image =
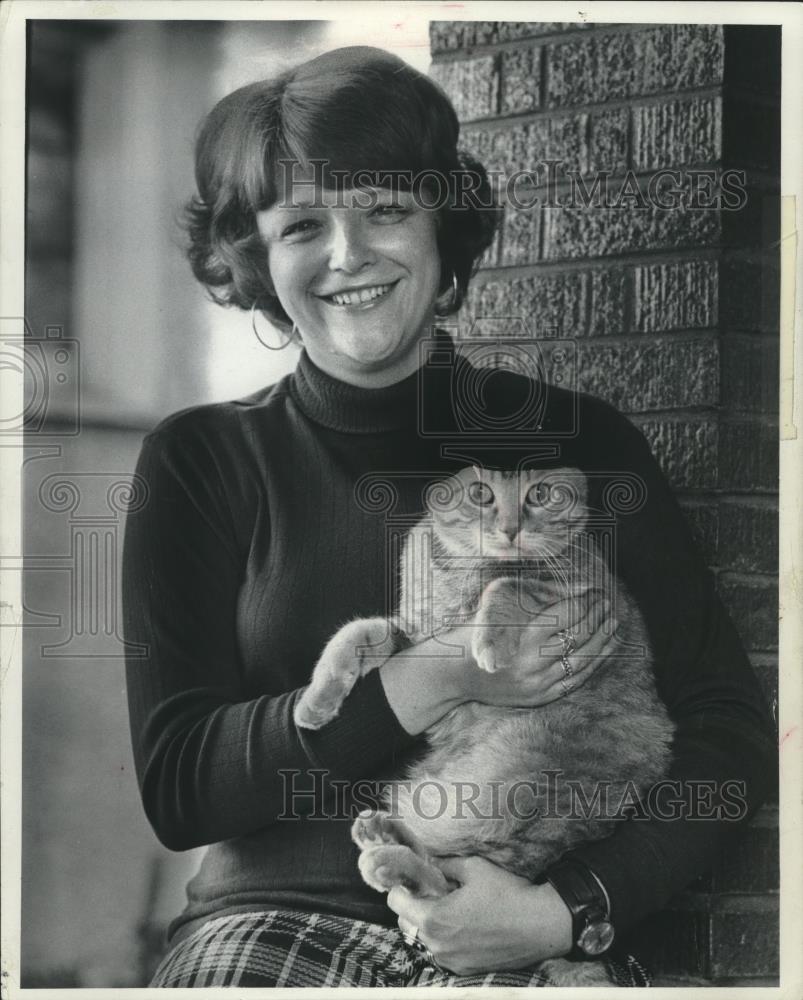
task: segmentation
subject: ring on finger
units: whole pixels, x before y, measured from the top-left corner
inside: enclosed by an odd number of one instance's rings
[[[561,641],[563,658],[574,652],[576,648],[576,637],[572,630],[568,627],[558,632],[557,634]]]
[[[564,695],[567,695],[573,690],[574,686],[572,679],[574,671],[566,655],[565,654],[561,656],[561,663],[563,670],[563,676],[561,679],[561,684]]]

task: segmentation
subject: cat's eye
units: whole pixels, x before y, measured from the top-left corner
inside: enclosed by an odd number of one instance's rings
[[[530,487],[525,497],[525,503],[531,506],[542,506],[548,502],[550,493],[549,486],[545,483],[538,483]]]
[[[492,490],[486,483],[480,482],[472,482],[468,488],[468,495],[470,500],[475,504],[479,506],[488,506],[492,504],[494,499],[494,495]]]

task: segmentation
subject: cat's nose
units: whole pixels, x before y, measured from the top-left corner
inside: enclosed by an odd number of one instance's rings
[[[512,543],[518,533],[518,528],[516,527],[506,528],[502,527],[502,532],[508,539]]]

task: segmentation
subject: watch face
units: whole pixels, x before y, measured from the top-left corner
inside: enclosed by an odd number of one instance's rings
[[[578,946],[584,953],[590,956],[597,956],[603,954],[611,945],[614,939],[614,929],[611,923],[605,920],[596,920],[586,926],[579,937]]]

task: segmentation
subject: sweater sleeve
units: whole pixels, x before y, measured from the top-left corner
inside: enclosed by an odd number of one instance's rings
[[[387,702],[377,671],[366,676],[353,690],[336,721],[319,732],[305,732],[294,726],[293,708],[301,689],[253,698],[245,693],[236,637],[237,601],[245,566],[232,499],[219,456],[199,434],[155,432],[145,439],[136,471],[148,488],[148,503],[128,516],[123,561],[123,605],[126,641],[145,647],[145,656],[128,656],[126,670],[130,721],[135,763],[145,811],[159,839],[170,849],[182,850],[250,833],[275,821],[285,807],[282,771],[326,770],[334,778],[347,781],[371,775],[381,762],[411,742]]]
[[[609,838],[583,846],[574,852],[602,879],[610,895],[615,926],[622,931],[667,903],[669,899],[710,868],[727,841],[771,793],[777,780],[777,751],[774,729],[762,692],[734,626],[716,592],[713,577],[698,552],[682,512],[640,431],[619,416],[604,450],[642,477],[647,499],[639,513],[620,518],[617,573],[625,579],[646,618],[653,646],[657,687],[676,725],[670,780],[682,783],[657,800],[659,807],[623,822]]]

